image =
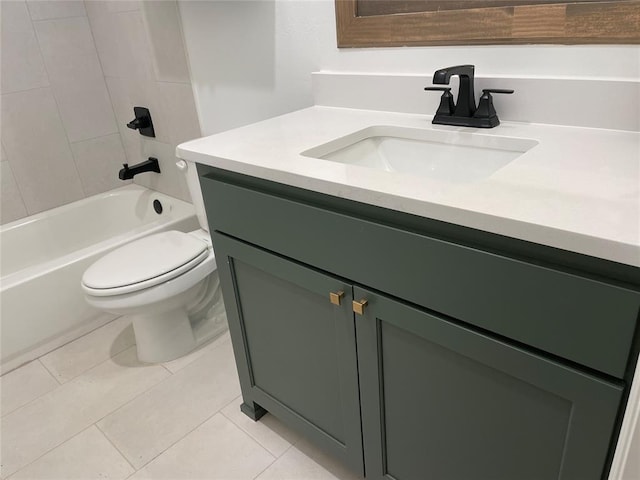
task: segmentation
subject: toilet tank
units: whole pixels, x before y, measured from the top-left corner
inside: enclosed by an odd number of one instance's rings
[[[195,162],[188,161],[179,159],[176,163],[176,167],[185,175],[187,184],[193,203],[200,226],[203,230],[209,232],[209,228],[205,211],[204,204]]]

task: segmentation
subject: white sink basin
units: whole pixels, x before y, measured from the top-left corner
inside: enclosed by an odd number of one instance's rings
[[[455,182],[468,182],[485,178],[489,176],[535,146],[538,142],[534,140],[461,132],[453,132],[389,126],[373,126],[302,152],[305,156],[392,172],[416,175]]]

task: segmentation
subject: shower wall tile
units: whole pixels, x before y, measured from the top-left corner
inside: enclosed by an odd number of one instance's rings
[[[144,158],[151,157],[158,158],[161,174],[159,175],[155,174],[141,175],[135,177],[135,183],[164,193],[173,197],[187,201],[192,202],[187,186],[185,177],[176,167],[177,158],[175,155],[175,146],[171,144],[167,144],[151,140],[145,140],[143,146]]]
[[[86,16],[84,2],[77,0],[58,0],[54,1],[48,0],[27,0],[27,4],[31,18],[33,21],[60,18]]]
[[[0,223],[7,223],[22,218],[27,215],[27,212],[10,165],[8,161],[0,161]]]
[[[93,195],[123,186],[126,182],[121,181],[118,177],[118,173],[123,163],[127,162],[120,135],[114,134],[71,144],[72,151],[78,172],[86,195]]]
[[[96,45],[105,77],[122,77],[140,80],[154,80],[153,66],[151,54],[151,50],[145,30],[145,26],[140,11],[132,11],[116,13],[96,14],[90,8],[89,17]]]
[[[141,6],[141,0],[120,0],[116,1],[110,0],[87,0],[85,2],[86,10],[90,16],[103,15],[114,13],[140,10]]]
[[[182,36],[179,14],[176,1],[150,2],[133,2],[128,5],[120,2],[93,2],[85,2],[98,53],[115,114],[117,125],[128,162],[134,164],[143,161],[149,156],[157,156],[160,162],[162,173],[158,175],[141,175],[133,179],[135,183],[190,201],[184,178],[175,167],[175,146],[180,142],[201,136],[190,80],[186,53]],[[133,120],[133,106],[144,106],[150,109],[156,136],[153,140],[142,136],[136,131],[127,128],[126,124]],[[117,9],[111,3],[119,3]]]
[[[158,91],[162,108],[162,112],[168,128],[170,142],[175,145],[202,136],[198,119],[196,107],[191,84],[162,83],[158,83]]]
[[[95,52],[95,47],[92,40],[92,36],[88,21],[86,17],[79,17],[75,18],[71,18],[33,22],[35,28],[43,55],[45,59],[49,59],[62,56],[67,57],[74,57],[91,54]]]
[[[79,17],[35,22],[36,30],[39,39],[52,87],[69,141],[76,142],[118,132],[111,103],[87,18]]]
[[[144,2],[142,10],[149,37],[156,80],[164,82],[173,82],[190,84],[190,77],[181,28],[181,23],[177,3],[173,1],[163,2]]]
[[[22,92],[2,95],[1,115],[3,130],[2,142],[6,150],[16,182],[19,186],[28,213],[32,214],[83,198],[84,194],[53,94],[50,88],[43,88]]]
[[[48,77],[38,43],[25,2],[14,1],[0,3],[1,15],[0,43],[2,47],[2,55],[0,55],[0,88],[2,93],[8,93],[49,86]]]

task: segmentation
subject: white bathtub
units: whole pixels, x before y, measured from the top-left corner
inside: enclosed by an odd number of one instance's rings
[[[133,184],[0,226],[0,360],[2,374],[98,327],[115,317],[97,311],[86,304],[80,285],[82,275],[88,266],[106,253],[131,240],[160,231],[169,230],[191,231],[200,227],[191,204]],[[159,199],[163,208],[161,215],[154,212],[153,201]]]

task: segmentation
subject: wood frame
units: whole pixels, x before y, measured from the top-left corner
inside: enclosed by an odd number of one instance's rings
[[[357,16],[357,0],[335,0],[338,47],[381,47],[404,46],[472,45],[539,44],[640,44],[640,0],[594,1],[581,1],[547,4],[525,5],[515,1],[513,6],[434,11],[368,16]]]

